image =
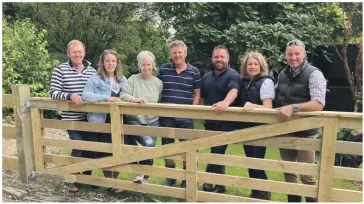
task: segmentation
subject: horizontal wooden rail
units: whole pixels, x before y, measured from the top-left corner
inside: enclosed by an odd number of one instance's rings
[[[3,123],[2,130],[2,137],[8,139],[16,139],[16,129],[14,125],[4,125]]]
[[[269,200],[255,199],[247,197],[243,197],[239,196],[224,194],[211,193],[211,192],[198,191],[197,194],[197,199],[198,201],[213,202],[274,202]]]
[[[74,175],[75,181],[81,183],[100,186],[110,188],[117,188],[131,191],[148,193],[165,196],[166,196],[185,199],[183,198],[187,197],[185,195],[185,189],[173,187],[168,187],[160,185],[146,183],[141,185],[141,184],[134,183],[133,181],[129,181],[99,177],[84,175]]]
[[[196,139],[221,134],[222,132],[218,131],[194,130],[177,128],[134,126],[136,125],[123,125],[125,135],[138,135],[142,136],[145,135],[168,138],[189,139]],[[317,140],[308,138],[291,137],[281,136],[277,137],[251,141],[243,143],[249,145],[293,149],[304,150],[321,151],[321,140]],[[110,133],[110,124],[100,123],[96,123],[73,121],[63,121],[59,120],[43,119],[41,122],[41,126],[45,128],[66,129],[95,132],[101,132]],[[362,147],[362,143],[358,142],[354,142],[338,141],[336,153],[350,154],[357,155],[362,155],[363,152]]]
[[[139,104],[123,102],[117,103],[105,102],[91,103],[87,102],[81,106],[73,104],[68,101],[59,101],[46,98],[33,97],[29,100],[46,104],[51,104],[56,106],[56,108],[50,108],[45,106],[43,109],[66,111],[97,112],[109,113],[109,107],[112,103],[114,105],[116,104],[120,106],[120,114],[149,115],[172,117],[177,117],[197,119],[208,119],[234,121],[258,122],[263,123],[277,123],[281,121],[276,110],[272,109],[264,109],[246,110],[242,108],[230,107],[225,111],[223,113],[217,112],[211,106],[191,105],[163,104]],[[303,112],[295,113],[292,117],[292,119],[296,119],[315,116],[330,117],[339,119],[339,127],[345,128],[362,129],[362,114],[358,113],[339,112],[327,111],[318,111],[316,112]]]
[[[246,188],[272,192],[289,194],[305,196],[313,197],[317,197],[317,186],[305,185],[303,184],[291,183],[275,181],[259,179],[255,179],[251,178],[234,176],[217,174],[210,173],[206,173],[198,172],[197,178],[198,182],[203,183],[209,183],[222,185],[240,188]]]
[[[11,94],[3,94],[2,97],[2,107],[5,108],[13,108],[14,103],[13,100],[13,95]]]
[[[363,192],[359,191],[348,190],[340,189],[333,188],[332,191],[332,199],[333,201],[348,202],[362,202],[363,200],[362,201],[363,196]]]
[[[207,163],[238,167],[245,168],[260,169],[268,171],[284,172],[289,173],[302,174],[306,175],[319,176],[319,165],[315,164],[310,164],[304,163],[275,160],[263,159],[243,157],[240,156],[224,155],[205,153],[198,153],[198,162]],[[341,179],[353,180],[358,181],[362,181],[362,169],[350,168],[340,167],[334,166],[334,176]]]
[[[8,156],[4,156],[3,154],[2,159],[2,165],[3,163],[2,167],[4,168],[11,169],[16,169],[16,171],[19,167],[18,166],[18,158],[16,157]]]

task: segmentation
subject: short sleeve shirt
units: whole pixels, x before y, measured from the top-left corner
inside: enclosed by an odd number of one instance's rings
[[[240,77],[239,73],[230,67],[227,67],[222,73],[218,74],[214,71],[209,72],[204,75],[201,81],[201,96],[204,100],[204,105],[212,105],[220,101],[224,100],[226,96],[230,90],[235,89],[239,90],[240,86]]]
[[[201,85],[201,80],[200,71],[195,67],[187,63],[187,67],[185,70],[178,74],[173,63],[163,64],[160,68],[158,77],[163,83],[163,87],[162,94],[161,103],[186,104],[193,104],[194,90],[196,89],[200,89]]]

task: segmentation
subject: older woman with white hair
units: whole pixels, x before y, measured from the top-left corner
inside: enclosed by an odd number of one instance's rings
[[[130,76],[127,83],[124,91],[119,95],[122,101],[137,103],[156,103],[160,102],[163,85],[162,81],[153,75],[153,71],[155,66],[155,56],[149,51],[141,51],[137,57],[138,62],[138,66],[140,73]],[[159,126],[159,116],[137,115],[126,115],[126,123],[131,125],[152,126]],[[155,147],[156,143],[156,137],[148,136],[131,136],[137,140],[142,146],[151,147]],[[142,183],[147,182],[149,175],[143,175],[137,174],[135,178],[134,177],[134,182],[138,183]],[[138,163],[145,165],[153,165],[153,159],[149,159],[147,160],[141,161]]]

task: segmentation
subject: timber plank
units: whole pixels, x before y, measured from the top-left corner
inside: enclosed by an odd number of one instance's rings
[[[103,159],[98,159],[77,164],[69,165],[69,166],[50,169],[48,171],[56,173],[57,172],[62,172],[66,174],[75,173],[82,171],[91,170],[113,166],[147,159],[167,156],[208,147],[241,142],[275,136],[292,132],[315,128],[322,127],[322,121],[318,118],[306,118],[280,123],[278,124],[266,125],[230,132],[215,136],[188,141],[165,145],[146,150],[140,151],[139,154],[124,154],[119,160]]]
[[[326,120],[323,130],[322,139],[321,159],[320,168],[319,180],[318,185],[318,202],[330,202],[332,197],[332,189],[333,181],[334,167],[336,147],[336,142],[338,126],[338,120],[336,119],[330,118]]]

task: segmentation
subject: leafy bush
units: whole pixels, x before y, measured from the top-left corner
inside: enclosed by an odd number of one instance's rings
[[[45,29],[38,31],[32,23],[28,19],[21,21],[16,21],[11,24],[8,23],[7,19],[3,19],[3,73],[2,78],[3,82],[2,86],[3,90],[2,92],[6,94],[11,94],[11,86],[15,84],[30,84],[31,96],[45,97],[49,97],[48,90],[49,90],[51,74],[53,69],[59,61],[51,59],[46,48],[48,42],[45,40],[47,33]]]

